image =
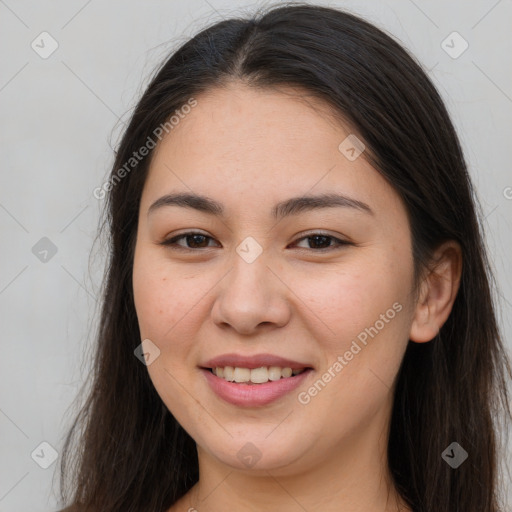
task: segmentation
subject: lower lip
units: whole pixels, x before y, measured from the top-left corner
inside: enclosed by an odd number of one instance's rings
[[[217,377],[208,369],[202,369],[202,371],[211,389],[222,399],[229,403],[237,406],[252,407],[263,406],[279,399],[299,386],[308,376],[312,370],[307,369],[298,375],[286,378],[261,384],[249,384],[229,382],[222,378]]]

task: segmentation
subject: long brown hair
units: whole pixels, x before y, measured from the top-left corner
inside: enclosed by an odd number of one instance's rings
[[[249,19],[229,19],[208,27],[175,51],[156,73],[139,102],[117,150],[106,197],[106,224],[110,246],[95,357],[86,396],[65,444],[61,468],[62,504],[103,512],[162,512],[176,502],[199,478],[195,443],[169,412],[152,385],[147,370],[134,355],[134,349],[141,343],[132,290],[132,269],[140,200],[152,153],[120,176],[119,170],[176,111],[203,92],[232,80],[241,80],[254,87],[295,86],[324,100],[364,140],[370,160],[400,195],[409,213],[417,277],[428,265],[432,253],[443,241],[456,240],[462,248],[463,265],[460,288],[451,313],[436,338],[425,344],[409,343],[397,380],[388,451],[389,466],[399,493],[415,512],[498,512],[500,495],[498,486],[499,418],[510,418],[507,382],[512,376],[496,320],[492,276],[482,239],[481,215],[458,139],[440,95],[420,66],[397,42],[377,28],[351,14],[324,7],[296,4],[271,8]],[[453,441],[459,443],[469,454],[468,460],[454,470],[440,456]]]

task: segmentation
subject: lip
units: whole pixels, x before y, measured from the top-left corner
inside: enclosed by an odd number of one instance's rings
[[[311,364],[291,360],[270,354],[258,354],[251,356],[246,356],[232,353],[218,356],[205,362],[206,363],[200,365],[202,368],[211,369],[209,368],[232,366],[252,369],[267,366],[265,367],[276,366],[283,368],[288,367],[292,369],[312,368]]]
[[[257,407],[266,405],[277,400],[297,388],[310,374],[314,370],[310,367],[303,372],[297,375],[275,381],[271,381],[261,384],[250,384],[229,382],[222,378],[216,376],[207,368],[201,368],[201,371],[213,392],[219,397],[225,401],[233,405],[243,407]]]

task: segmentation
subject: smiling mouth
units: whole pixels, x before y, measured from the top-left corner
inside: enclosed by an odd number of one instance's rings
[[[289,379],[301,374],[308,370],[312,369],[308,367],[297,369],[293,369],[289,367],[280,367],[276,366],[253,368],[252,369],[241,367],[226,366],[226,367],[205,368],[218,377],[228,382],[251,385],[256,384],[261,384],[278,381],[284,379]]]

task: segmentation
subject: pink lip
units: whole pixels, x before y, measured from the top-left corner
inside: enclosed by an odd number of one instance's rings
[[[272,381],[262,384],[250,384],[229,382],[222,378],[217,377],[208,368],[202,368],[201,370],[207,381],[210,387],[220,398],[229,403],[237,406],[250,407],[264,406],[280,398],[299,386],[308,376],[313,369],[309,368],[300,374],[287,378],[282,378],[277,381]],[[260,364],[252,367],[266,366],[268,364]],[[269,366],[282,366],[279,364],[270,364]],[[239,366],[248,367],[247,365],[241,365],[239,362]],[[219,363],[214,366],[224,366]],[[225,366],[236,366],[234,365],[226,364]],[[304,365],[297,367],[304,368]],[[288,364],[283,366],[291,366]]]
[[[252,369],[254,368],[276,366],[283,368],[288,367],[292,369],[312,368],[310,364],[294,361],[270,354],[258,354],[251,356],[246,356],[235,354],[224,354],[208,361],[201,365],[202,368],[211,368],[231,366],[234,367],[240,367]]]

